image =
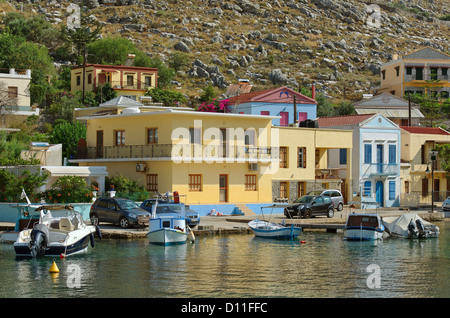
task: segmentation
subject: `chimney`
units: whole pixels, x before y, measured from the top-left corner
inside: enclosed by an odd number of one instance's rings
[[[311,98],[315,100],[315,92],[316,94],[315,89],[315,82],[313,82],[312,85],[312,94]]]
[[[125,66],[132,66],[133,63],[135,58],[135,54],[128,54],[127,59],[125,63]]]

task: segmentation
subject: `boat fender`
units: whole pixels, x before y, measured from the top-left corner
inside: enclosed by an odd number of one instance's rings
[[[90,239],[91,247],[94,248],[95,244],[94,238],[94,234],[92,232],[90,235]]]
[[[102,239],[102,235],[100,229],[98,225],[95,225],[96,233],[100,240]]]
[[[303,240],[299,242],[302,244],[306,243],[306,241],[303,241]]]

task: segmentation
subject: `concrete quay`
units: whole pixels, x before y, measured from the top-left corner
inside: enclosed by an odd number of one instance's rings
[[[361,210],[344,207],[343,211],[336,211],[333,218],[328,218],[325,216],[319,216],[308,219],[303,219],[299,218],[289,219],[285,218],[283,214],[261,215],[254,214],[238,215],[206,216],[201,216],[200,224],[196,226],[193,230],[196,237],[212,236],[217,235],[248,234],[253,234],[247,223],[252,220],[258,219],[280,223],[284,221],[285,224],[294,224],[302,228],[303,231],[325,231],[334,233],[340,231],[344,226],[349,213],[361,213]],[[432,209],[404,210],[396,208],[392,209],[381,209],[365,210],[365,213],[376,213],[382,216],[399,216],[405,213],[414,213],[418,214],[424,219],[434,223],[447,220],[450,220],[450,215],[446,216],[441,208],[435,208],[434,213],[430,213]],[[141,229],[122,229],[118,226],[107,224],[101,224],[100,227],[103,238],[120,239],[133,239],[146,238],[147,228]]]

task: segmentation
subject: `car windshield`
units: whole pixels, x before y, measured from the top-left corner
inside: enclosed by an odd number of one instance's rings
[[[124,210],[139,208],[139,206],[134,202],[130,200],[116,200],[117,203],[123,211]]]
[[[303,196],[294,201],[296,203],[308,203],[312,202],[312,201],[314,197],[312,196]]]
[[[174,211],[171,207],[165,206],[158,206],[156,212],[157,213],[174,213],[174,212],[176,213],[177,211]]]
[[[319,195],[323,192],[321,191],[311,191],[306,194],[308,195]]]

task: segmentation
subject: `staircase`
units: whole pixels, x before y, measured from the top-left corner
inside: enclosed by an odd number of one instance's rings
[[[247,204],[235,204],[236,208],[241,212],[245,214],[244,215],[248,216],[250,215],[254,215],[256,214],[245,205]]]

